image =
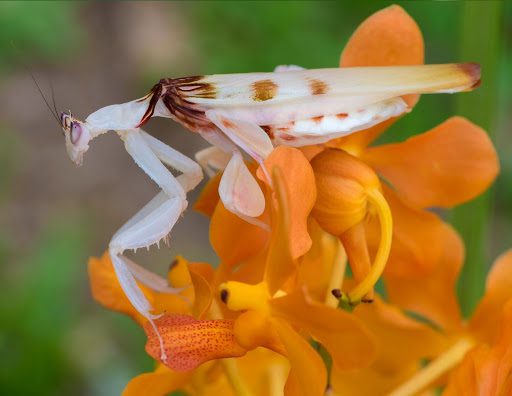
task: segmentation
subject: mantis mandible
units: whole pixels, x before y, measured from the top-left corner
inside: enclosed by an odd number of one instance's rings
[[[401,96],[406,94],[449,93],[472,90],[480,82],[480,68],[476,63],[461,64],[379,67],[362,67],[306,70],[296,66],[280,66],[272,73],[231,74],[162,79],[142,98],[122,104],[111,105],[100,109],[90,115],[83,121],[73,117],[71,112],[61,114],[60,120],[64,131],[67,151],[72,161],[80,165],[92,139],[109,131],[115,131],[123,141],[127,152],[145,173],[160,187],[161,191],[120,229],[112,238],[109,245],[109,253],[120,284],[135,309],[150,321],[157,333],[153,320],[158,317],[138,286],[136,280],[162,292],[175,293],[180,291],[169,286],[166,280],[141,267],[124,256],[123,252],[157,244],[169,234],[180,215],[187,207],[186,193],[196,187],[203,177],[202,168],[210,176],[217,170],[225,169],[219,187],[220,198],[227,209],[245,220],[262,227],[269,227],[256,218],[264,211],[265,201],[263,193],[243,161],[242,151],[261,165],[277,144],[298,147],[321,143],[368,128],[387,119],[401,115],[409,110]],[[213,146],[197,153],[195,162],[140,129],[152,117],[171,118],[206,139]],[[183,173],[174,178],[167,166]]]

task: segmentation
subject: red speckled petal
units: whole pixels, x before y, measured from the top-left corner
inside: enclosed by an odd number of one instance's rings
[[[246,352],[236,341],[233,330],[234,326],[234,320],[197,320],[190,316],[184,315],[166,315],[154,321],[162,337],[164,345],[164,350],[167,356],[166,361],[161,361],[159,341],[153,329],[149,323],[144,326],[148,339],[146,345],[146,352],[156,360],[160,361],[170,368],[176,371],[187,371],[192,370],[207,361],[214,359],[243,356]]]

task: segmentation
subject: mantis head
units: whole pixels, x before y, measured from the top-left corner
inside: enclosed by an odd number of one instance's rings
[[[66,148],[68,154],[71,160],[77,165],[81,165],[82,163],[84,153],[88,150],[89,146],[88,144],[92,137],[88,127],[87,127],[85,123],[73,117],[71,111],[66,112],[62,112],[60,116],[61,127],[62,127],[65,138]]]

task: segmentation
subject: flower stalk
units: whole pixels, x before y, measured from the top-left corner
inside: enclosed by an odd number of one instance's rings
[[[380,224],[380,243],[376,254],[375,259],[370,271],[363,281],[347,294],[342,294],[341,299],[351,304],[358,304],[366,294],[370,292],[379,279],[383,272],[390,252],[392,239],[392,215],[388,204],[382,194],[378,189],[372,189],[367,192],[368,201],[376,208]]]
[[[339,305],[339,300],[332,294],[332,290],[337,289],[341,289],[343,283],[347,262],[347,256],[345,251],[342,245],[338,242],[337,254],[336,254],[332,268],[328,286],[326,290],[325,304],[331,308],[335,308]]]
[[[417,394],[435,381],[442,375],[451,370],[462,361],[467,352],[474,346],[474,341],[468,338],[463,338],[458,341],[444,353],[430,363],[411,378],[393,391],[387,396],[412,396]]]

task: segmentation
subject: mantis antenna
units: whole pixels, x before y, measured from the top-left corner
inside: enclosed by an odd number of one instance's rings
[[[39,93],[47,107],[50,112],[59,125],[60,127],[61,123],[59,117],[59,113],[57,109],[55,99],[53,86],[50,79],[50,85],[52,96],[53,110],[50,105],[39,84],[29,64],[24,60],[22,60],[22,66],[27,70],[36,86]],[[20,54],[20,59],[23,54],[19,48],[15,45],[13,41],[11,41],[11,46]]]

